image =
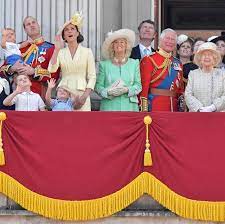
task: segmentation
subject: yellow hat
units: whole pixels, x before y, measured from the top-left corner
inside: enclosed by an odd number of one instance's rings
[[[199,66],[200,66],[201,56],[202,58],[202,53],[205,51],[209,51],[213,54],[214,54],[216,60],[215,63],[214,67],[215,66],[217,66],[221,61],[221,57],[219,51],[218,52],[217,48],[216,44],[215,44],[211,42],[206,42],[199,46],[199,47],[195,55],[194,56],[194,63],[198,65]]]
[[[62,33],[64,29],[67,25],[72,24],[75,26],[77,26],[79,33],[83,25],[83,19],[82,12],[76,12],[69,21],[65,22],[63,26],[59,29],[58,34],[62,34]]]

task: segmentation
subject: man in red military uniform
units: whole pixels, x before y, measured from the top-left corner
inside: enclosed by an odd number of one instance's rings
[[[8,75],[12,74],[16,72],[20,74],[26,74],[30,76],[32,82],[32,86],[31,90],[36,93],[40,94],[44,98],[46,86],[44,85],[48,79],[53,78],[57,79],[59,75],[59,70],[55,73],[50,74],[47,69],[50,60],[54,50],[54,45],[50,43],[45,41],[40,32],[40,27],[36,19],[30,16],[25,18],[23,23],[24,29],[28,36],[31,40],[31,44],[24,48],[20,49],[22,56],[24,60],[24,64],[19,62],[17,62],[11,67],[7,65],[3,65],[0,71],[4,73],[4,75]]]
[[[178,58],[172,57],[172,53],[176,46],[177,36],[176,32],[171,29],[166,29],[160,34],[159,46],[159,50],[151,55],[143,58],[140,65],[142,86],[142,91],[140,94],[140,101],[141,111],[178,111],[178,99],[182,94],[184,89],[183,84],[183,78],[182,65]]]

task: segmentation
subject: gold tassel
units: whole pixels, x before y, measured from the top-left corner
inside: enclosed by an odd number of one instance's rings
[[[0,112],[0,166],[4,166],[5,164],[5,157],[3,148],[2,137],[2,124],[5,119],[6,121],[6,114],[4,112]]]
[[[145,116],[144,118],[144,122],[146,126],[146,143],[145,145],[146,147],[144,155],[144,166],[152,166],[153,162],[152,164],[152,158],[150,150],[149,135],[149,126],[152,122],[152,120],[150,116]]]
[[[144,155],[144,166],[152,166],[152,159],[151,154],[149,149],[146,149]]]

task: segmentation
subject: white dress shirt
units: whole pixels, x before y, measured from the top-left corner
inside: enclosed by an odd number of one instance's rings
[[[39,94],[35,93],[31,91],[29,92],[24,92],[15,96],[12,101],[12,104],[15,104],[15,110],[18,111],[38,111],[45,108],[45,105]]]
[[[140,43],[139,46],[141,54],[141,58],[145,57],[143,56],[148,56],[152,54],[152,50],[151,46],[146,47]]]

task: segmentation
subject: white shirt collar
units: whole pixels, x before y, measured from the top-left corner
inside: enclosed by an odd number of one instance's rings
[[[28,92],[23,92],[20,94],[26,95],[30,94],[31,95],[36,94],[34,92],[30,91]]]
[[[139,47],[142,53],[144,50],[145,49],[147,49],[145,48],[149,49],[150,52],[152,52],[151,46],[146,47],[140,43],[139,42]]]

